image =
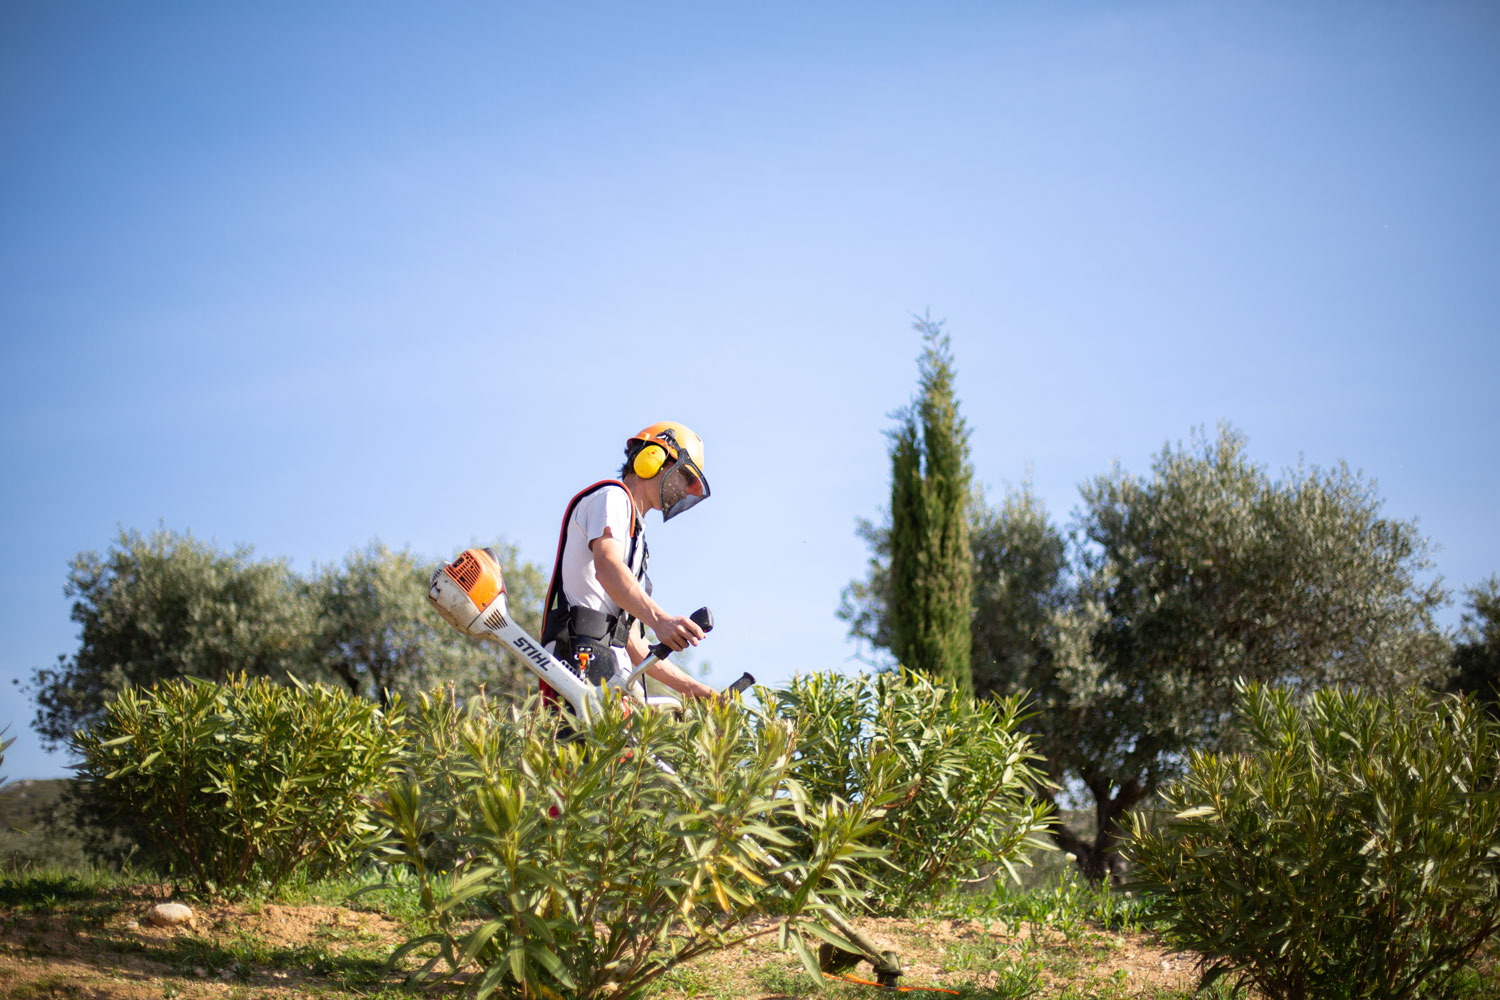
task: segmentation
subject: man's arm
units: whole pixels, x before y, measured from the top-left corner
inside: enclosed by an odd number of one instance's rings
[[[596,576],[603,589],[616,604],[640,620],[655,633],[657,639],[676,652],[696,644],[704,635],[702,629],[688,617],[667,615],[646,593],[624,561],[624,544],[606,528],[603,534],[589,543],[594,556]]]
[[[718,694],[713,688],[691,677],[669,661],[662,660],[647,669],[646,675],[689,697],[713,699]],[[627,651],[633,664],[638,665],[649,655],[649,645],[644,638],[632,629],[627,645]]]

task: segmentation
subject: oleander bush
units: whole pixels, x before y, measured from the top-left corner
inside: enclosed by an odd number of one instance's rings
[[[126,687],[93,728],[75,733],[71,745],[82,757],[80,768],[95,813],[144,848],[134,860],[201,891],[232,894],[284,884],[295,875],[313,876],[354,863],[364,856],[372,800],[389,781],[402,752],[402,706],[397,699],[383,713],[373,703],[322,684],[274,684],[268,678],[239,676],[222,683],[188,679],[160,681],[148,688]]]
[[[980,879],[1001,867],[1015,880],[1017,864],[1025,864],[1031,851],[1053,849],[1042,838],[1050,809],[1032,793],[1045,782],[1030,737],[1019,730],[1022,698],[978,699],[906,670],[873,677],[814,674],[795,677],[777,699],[774,713],[795,724],[800,734],[791,772],[814,800],[859,801],[894,779],[901,792],[882,825],[867,840],[882,852],[857,863],[861,874],[873,887],[862,902],[869,910],[904,911],[914,902],[938,896],[961,882]]]
[[[396,956],[430,950],[424,973],[444,962],[454,969],[477,963],[476,993],[524,997],[637,997],[680,962],[773,932],[817,975],[809,940],[853,948],[835,929],[834,907],[865,891],[858,871],[879,853],[867,843],[895,786],[894,767],[874,771],[862,801],[813,797],[791,774],[799,732],[789,721],[732,704],[689,704],[680,718],[667,712],[628,712],[612,698],[596,721],[571,740],[557,739],[556,716],[529,704],[498,706],[477,697],[460,706],[449,693],[422,698],[410,717],[419,737],[412,770],[392,787],[383,804],[386,859],[414,870],[435,931],[407,942]],[[773,926],[750,921],[765,912],[780,918]]]
[[[1287,691],[1250,684],[1240,690],[1239,721],[1250,747],[1244,755],[1191,754],[1187,775],[1164,793],[1169,819],[1154,827],[1138,819],[1126,850],[1136,867],[1136,886],[1160,895],[1156,912],[1182,947],[1201,953],[1206,983],[1226,974],[1272,998],[1331,1000],[1443,996],[1467,961],[1500,930],[1500,729],[1472,699],[1453,697],[1436,700],[1420,689],[1383,697],[1325,689],[1302,701]]]

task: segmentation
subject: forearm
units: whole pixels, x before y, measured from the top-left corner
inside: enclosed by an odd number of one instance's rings
[[[713,688],[696,679],[691,677],[669,661],[662,660],[645,670],[648,676],[685,695],[697,698],[714,698],[717,693]]]
[[[689,697],[706,698],[715,696],[717,692],[712,688],[688,675],[675,665],[665,660],[660,660],[645,671],[647,676],[664,684],[678,693]],[[650,655],[650,648],[645,639],[633,631],[627,644],[627,650],[632,664],[638,666]]]
[[[651,598],[633,575],[621,564],[610,561],[598,561],[595,568],[598,581],[610,598],[624,610],[642,622],[649,628],[654,628],[655,623],[662,615],[662,609]]]
[[[690,618],[668,614],[650,598],[622,557],[622,545],[612,537],[604,535],[590,543],[595,556],[596,578],[608,596],[627,613],[633,615],[655,633],[658,640],[674,650],[680,651],[702,639],[704,634],[702,628]]]

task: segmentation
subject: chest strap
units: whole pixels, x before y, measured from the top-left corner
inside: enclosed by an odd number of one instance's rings
[[[573,497],[564,514],[552,575],[545,604],[541,642],[543,646],[551,642],[564,640],[568,634],[600,641],[608,638],[610,645],[624,647],[634,617],[623,611],[618,615],[611,615],[581,606],[573,606],[568,603],[562,585],[562,563],[570,520],[578,504],[587,497],[602,488],[613,485],[626,488],[619,480],[606,480],[591,485]],[[639,517],[635,513],[632,499],[632,520],[626,566],[635,564],[638,548],[642,548],[640,564],[635,576],[650,593],[650,584],[645,572],[650,550],[645,545]]]

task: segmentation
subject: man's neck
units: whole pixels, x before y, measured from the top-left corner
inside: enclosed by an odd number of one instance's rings
[[[655,495],[653,489],[655,480],[644,480],[633,473],[627,473],[622,481],[625,485],[633,501],[637,516],[643,520],[646,512],[655,508],[653,502]]]

